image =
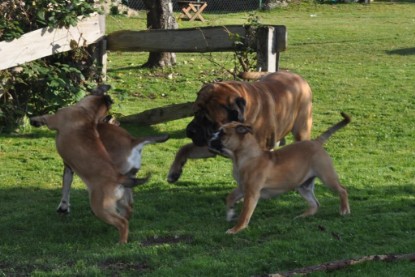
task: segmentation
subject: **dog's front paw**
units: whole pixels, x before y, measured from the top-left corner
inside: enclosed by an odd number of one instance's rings
[[[230,209],[227,211],[226,220],[229,222],[235,220],[236,218],[234,209]]]
[[[340,215],[347,215],[351,213],[350,209],[351,208],[347,207],[340,210]]]
[[[59,206],[57,210],[55,211],[58,213],[64,215],[68,215],[70,212],[70,208],[68,207],[64,208],[60,206]]]
[[[57,211],[57,213],[61,214],[66,215],[70,213],[70,205],[67,201],[63,200],[62,200],[59,205],[56,211]]]
[[[227,230],[226,233],[227,234],[231,234],[231,235],[235,234],[240,230],[238,230],[234,227],[232,228]]]
[[[180,177],[182,173],[181,169],[180,171],[174,172],[172,172],[168,174],[167,181],[170,183],[175,183]]]

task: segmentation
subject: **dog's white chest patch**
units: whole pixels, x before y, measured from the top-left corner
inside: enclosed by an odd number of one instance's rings
[[[128,160],[129,168],[130,169],[134,168],[139,169],[141,166],[141,154],[144,144],[142,143],[133,148],[130,155],[127,160]]]

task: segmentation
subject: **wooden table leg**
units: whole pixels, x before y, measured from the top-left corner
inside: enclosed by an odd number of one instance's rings
[[[198,18],[199,18],[200,21],[204,22],[205,20],[201,14],[206,7],[207,5],[207,3],[202,4],[204,5],[197,4],[199,5],[194,5],[190,4],[191,8],[194,13],[193,15],[190,19],[190,21],[192,21]]]
[[[179,18],[186,18],[191,19],[192,17],[192,15],[188,12],[193,8],[190,5],[186,7],[184,7],[182,9],[182,14],[180,14]]]

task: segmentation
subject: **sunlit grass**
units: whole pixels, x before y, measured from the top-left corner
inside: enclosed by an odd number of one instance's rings
[[[135,136],[168,132],[172,137],[166,143],[148,146],[144,149],[141,175],[153,173],[149,184],[135,189],[134,215],[130,222],[130,243],[122,246],[116,244],[118,234],[114,228],[99,221],[91,213],[84,184],[76,177],[71,196],[71,215],[62,217],[55,213],[60,197],[62,163],[55,149],[53,132],[42,129],[29,129],[21,134],[0,135],[0,275],[11,276],[138,276],[246,276],[267,274],[332,261],[368,255],[413,252],[415,248],[415,163],[415,94],[414,90],[415,26],[415,4],[375,3],[368,5],[342,5],[294,4],[282,10],[256,13],[263,24],[286,24],[288,31],[288,50],[281,55],[281,66],[303,75],[314,89],[313,138],[340,119],[340,110],[352,115],[352,123],[334,135],[326,145],[344,186],[348,188],[352,215],[344,217],[338,215],[339,198],[318,182],[315,193],[322,207],[314,217],[294,220],[307,206],[298,193],[287,193],[276,199],[259,202],[249,228],[234,237],[224,233],[232,224],[225,221],[224,198],[236,185],[232,177],[230,161],[223,158],[189,161],[179,182],[173,185],[166,182],[167,172],[178,148],[190,140],[185,137],[184,130],[190,118],[148,126],[124,125]],[[202,83],[229,77],[224,71],[233,67],[233,53],[199,54],[177,54],[177,67],[153,70],[139,68],[147,59],[147,53],[115,53],[109,53],[108,78],[116,103],[112,109],[116,115],[129,115],[155,107],[194,100]],[[370,262],[334,272],[329,276],[413,276],[413,263],[403,262]],[[247,23],[248,13],[222,14],[206,13],[207,23],[179,21],[180,28],[199,26]],[[145,30],[145,13],[140,13],[137,18],[107,17],[107,33],[122,29]]]

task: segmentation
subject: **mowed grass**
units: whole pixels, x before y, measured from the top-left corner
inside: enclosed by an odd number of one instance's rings
[[[190,118],[150,126],[124,125],[134,136],[168,133],[172,136],[166,143],[148,146],[144,149],[141,176],[152,172],[152,178],[148,184],[135,189],[135,209],[130,224],[130,244],[117,246],[118,233],[114,228],[99,221],[90,211],[87,192],[83,183],[76,177],[71,196],[71,216],[60,216],[55,211],[60,199],[62,163],[55,149],[53,132],[43,129],[23,128],[18,134],[0,135],[0,276],[249,276],[280,272],[331,261],[378,254],[402,254],[415,252],[415,52],[415,4],[411,3],[375,2],[369,5],[339,5],[293,4],[288,8],[276,11],[255,13],[263,24],[286,24],[288,31],[288,50],[281,55],[281,66],[303,75],[312,86],[314,95],[313,138],[340,119],[340,110],[352,115],[352,123],[334,135],[325,146],[333,159],[342,182],[349,192],[352,215],[343,217],[338,214],[339,201],[337,196],[318,182],[315,193],[322,207],[314,217],[293,220],[307,207],[305,201],[295,192],[285,194],[276,199],[260,201],[254,213],[249,228],[234,236],[224,234],[233,224],[225,221],[224,198],[236,185],[231,175],[231,162],[223,158],[189,161],[180,180],[175,184],[167,184],[166,176],[177,149],[189,141],[183,131]],[[154,70],[141,69],[139,65],[146,61],[148,53],[109,53],[108,81],[113,87],[112,93],[116,101],[112,111],[119,115],[128,115],[155,107],[194,100],[196,93],[204,82],[230,78],[225,71],[233,68],[233,53],[199,54],[177,54],[177,67]],[[316,273],[311,276],[414,276],[415,265],[409,261],[390,262],[373,261],[328,273]],[[178,22],[181,27],[247,23],[248,13],[224,14],[206,13],[207,23]],[[144,29],[146,14],[139,14],[136,18],[108,17],[107,32],[123,29]]]

